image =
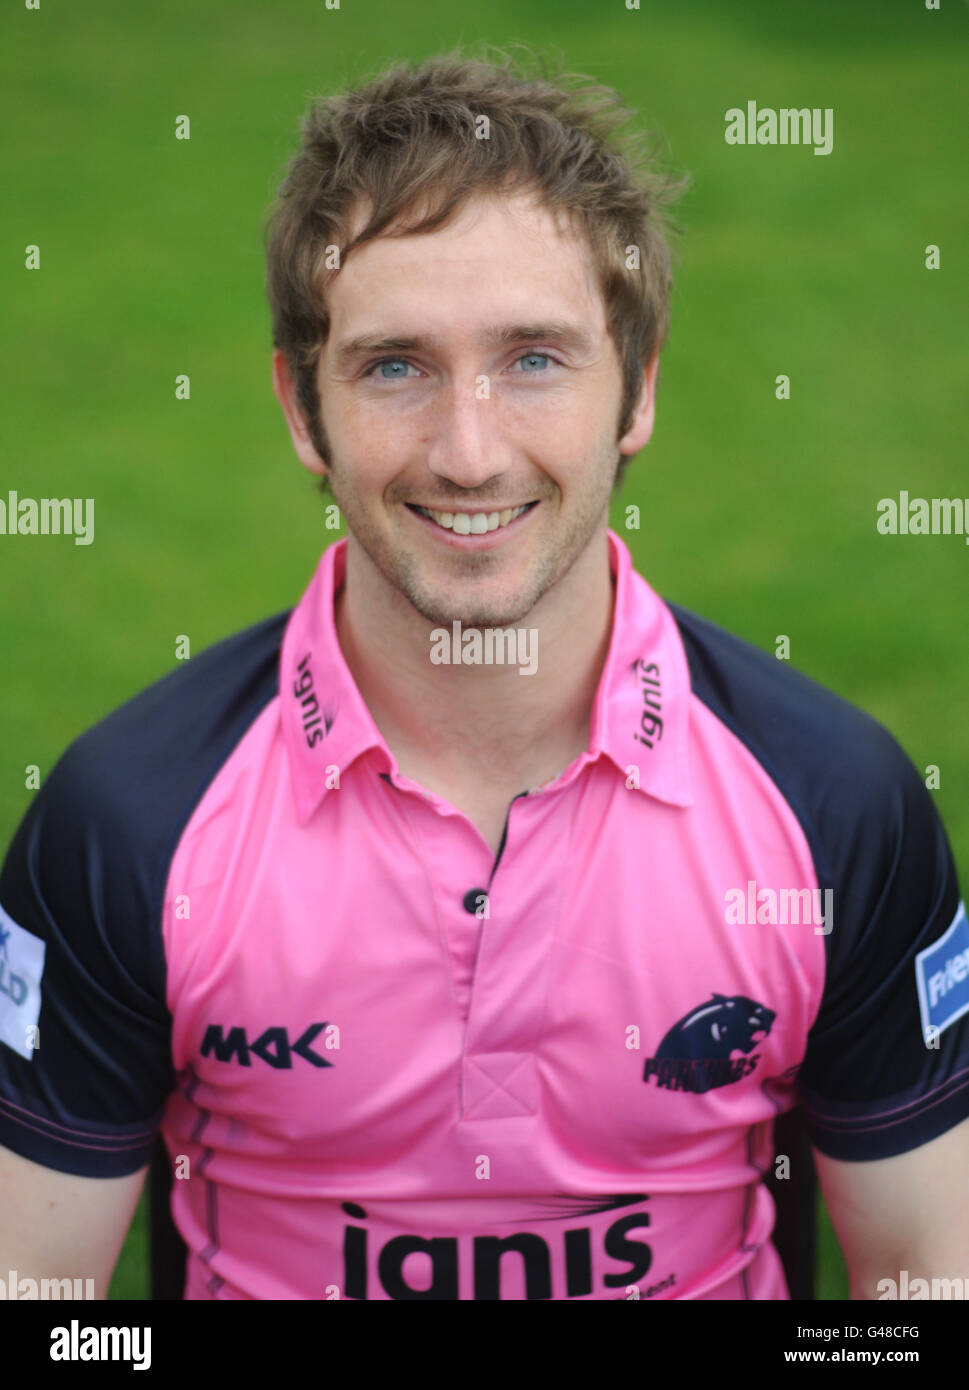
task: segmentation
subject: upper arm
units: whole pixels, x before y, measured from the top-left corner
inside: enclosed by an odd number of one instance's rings
[[[821,855],[834,891],[834,926],[825,940],[826,972],[820,1008],[810,1032],[798,1083],[822,1194],[848,1264],[852,1298],[885,1298],[904,1278],[965,1279],[969,1272],[969,1205],[964,1197],[969,1161],[969,929],[950,846],[934,804],[918,772],[896,744],[861,744],[863,761],[848,768],[863,793],[854,799],[842,781],[817,819]]]
[[[920,1147],[881,1160],[853,1163],[834,1159],[815,1148],[813,1154],[824,1199],[848,1266],[852,1298],[874,1299],[886,1295],[883,1279],[901,1283],[901,1270],[907,1270],[909,1283],[916,1278],[965,1281],[969,1275],[969,1203],[965,1195],[969,1166],[969,1118]]]
[[[78,1190],[96,1190],[104,1183],[142,1173],[149,1164],[167,1099],[174,1087],[160,905],[165,860],[136,812],[146,794],[140,786],[118,788],[111,775],[113,744],[96,729],[72,745],[38,790],[16,832],[0,870],[0,1146],[49,1174],[33,1183],[56,1183],[60,1174],[97,1181]],[[18,1185],[26,1184],[25,1170],[18,1167]]]
[[[833,786],[814,831],[820,864],[819,879],[833,890],[833,927],[825,938],[825,974],[819,1006],[796,1080],[811,1143],[830,1158],[879,1173],[885,1160],[913,1155],[956,1128],[969,1116],[969,920],[962,904],[956,867],[942,823],[918,771],[893,741],[871,738],[845,773],[832,774]],[[861,790],[853,800],[844,778],[849,774]]]
[[[105,1299],[112,1273],[142,1189],[147,1167],[121,1177],[102,1179],[83,1177],[47,1168],[0,1147],[0,1261],[2,1271],[15,1270],[19,1279],[65,1279],[94,1280],[94,1297]]]

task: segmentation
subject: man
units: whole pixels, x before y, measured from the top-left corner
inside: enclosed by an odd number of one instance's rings
[[[189,1249],[186,1298],[517,1299],[786,1299],[767,1188],[774,1115],[801,1102],[856,1298],[875,1298],[881,1279],[969,1274],[969,1222],[960,1198],[969,1151],[969,938],[948,842],[919,776],[887,732],[832,694],[653,593],[608,525],[608,500],[626,462],[650,440],[670,274],[659,208],[671,190],[656,175],[634,175],[610,142],[614,98],[455,58],[400,69],[311,111],[272,221],[268,247],[276,390],[300,461],[328,480],[349,535],[327,550],[298,606],[217,645],[138,696],[72,745],[24,817],[0,878],[8,973],[0,1010],[0,1179],[13,1195],[0,1212],[0,1254],[24,1275],[95,1273],[104,1292],[160,1130],[174,1166],[173,1214]]]

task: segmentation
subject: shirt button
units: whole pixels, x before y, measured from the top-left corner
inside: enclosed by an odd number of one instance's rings
[[[480,888],[475,888],[468,891],[463,898],[463,905],[466,911],[472,915],[476,914],[481,898],[487,898],[487,890]]]

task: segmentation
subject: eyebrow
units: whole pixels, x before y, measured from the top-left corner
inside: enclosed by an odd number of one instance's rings
[[[592,335],[580,326],[570,321],[548,320],[541,322],[489,325],[484,330],[482,336],[486,344],[499,347],[514,342],[547,342],[582,353],[594,351],[596,342]],[[360,357],[374,353],[407,353],[424,350],[433,352],[440,347],[441,339],[435,335],[389,335],[363,334],[343,341],[335,348],[334,365],[337,371],[348,369]]]

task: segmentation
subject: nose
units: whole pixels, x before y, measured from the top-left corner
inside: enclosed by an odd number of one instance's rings
[[[491,479],[500,477],[512,465],[513,451],[502,430],[500,403],[491,392],[491,383],[487,377],[463,377],[442,389],[435,401],[427,463],[431,472],[461,488],[471,490],[481,487]]]

